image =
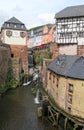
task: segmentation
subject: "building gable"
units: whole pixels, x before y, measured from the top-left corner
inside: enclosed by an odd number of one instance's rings
[[[24,24],[25,23],[20,22],[19,20],[14,17],[12,17],[12,18],[5,22],[4,23],[2,26],[2,29],[11,29],[18,30],[22,30],[26,31],[27,30]]]

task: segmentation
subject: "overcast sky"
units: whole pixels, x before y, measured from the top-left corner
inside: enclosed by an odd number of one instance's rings
[[[55,18],[54,20],[55,13],[59,12],[60,11],[66,7],[69,6],[79,5],[83,5],[84,4],[84,0],[1,0],[0,3],[0,27],[4,22],[5,21],[6,21],[12,17],[15,17],[25,24],[28,29],[32,28],[33,27],[49,23],[55,23]]]

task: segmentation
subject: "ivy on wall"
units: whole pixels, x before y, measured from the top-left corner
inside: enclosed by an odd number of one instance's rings
[[[13,71],[11,67],[9,67],[7,71],[6,77],[5,81],[3,85],[0,85],[0,93],[3,93],[7,90],[11,88],[16,88],[19,83],[20,82],[16,80],[13,74]]]
[[[49,49],[47,50],[36,51],[34,54],[34,57],[37,65],[42,65],[43,63],[44,58],[49,59],[53,58],[52,57],[52,53]]]
[[[17,86],[18,82],[15,78],[13,72],[12,68],[10,66],[8,69],[6,78],[5,83],[5,87],[10,88],[15,88]]]

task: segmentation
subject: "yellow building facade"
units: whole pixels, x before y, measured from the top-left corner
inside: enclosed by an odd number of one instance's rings
[[[51,97],[52,97],[58,106],[67,112],[73,115],[84,118],[84,80],[73,79],[71,78],[66,78],[62,76],[60,76],[54,73],[49,70],[48,69],[47,76],[47,87],[46,89]]]
[[[81,65],[83,68],[83,64],[84,58],[80,58],[82,59],[76,57],[76,58],[74,61],[73,59],[75,59],[70,56],[68,57],[67,55],[66,62],[67,60],[68,58],[68,61],[72,59],[72,63],[70,61],[70,66],[68,62],[67,61],[65,65],[65,69],[64,66],[64,65],[60,67],[59,65],[55,65],[57,64],[57,60],[55,58],[54,62],[50,63],[49,67],[48,65],[47,76],[47,85],[46,90],[48,93],[54,100],[58,106],[66,112],[77,117],[84,118],[84,82],[83,75],[83,71],[82,67],[81,70],[79,65]],[[61,57],[62,59],[64,58],[62,57]],[[79,68],[79,70],[77,69]],[[65,59],[64,60],[65,62]],[[63,65],[63,62],[62,63]],[[77,67],[78,65],[78,68]],[[76,69],[78,70],[75,70]]]

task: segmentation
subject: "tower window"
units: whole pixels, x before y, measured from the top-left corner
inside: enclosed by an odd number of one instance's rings
[[[14,56],[13,52],[11,55],[12,59]]]
[[[7,24],[7,27],[9,27],[9,24]]]
[[[24,26],[22,24],[21,26],[22,30]]]

